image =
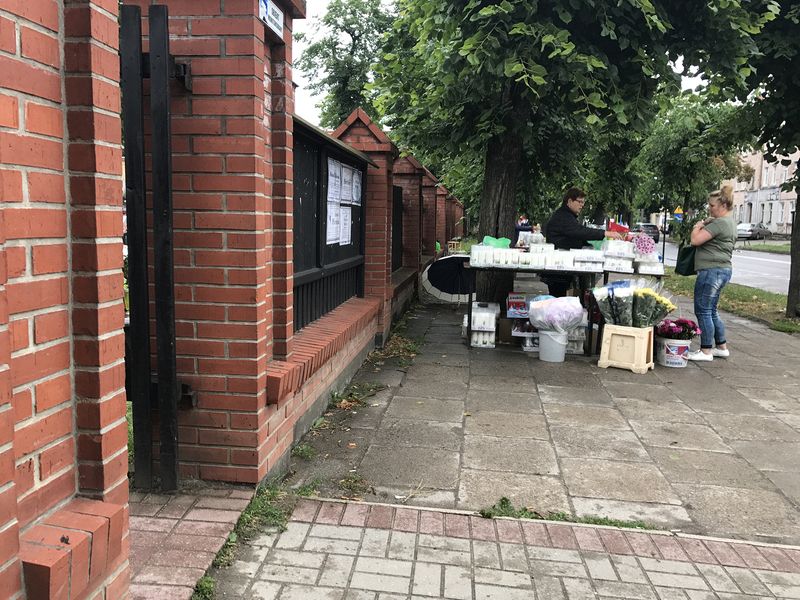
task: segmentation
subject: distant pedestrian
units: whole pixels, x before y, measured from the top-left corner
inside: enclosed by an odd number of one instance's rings
[[[701,331],[701,349],[689,354],[689,360],[698,361],[711,361],[716,357],[726,358],[730,355],[725,334],[725,328],[717,309],[721,292],[732,276],[732,263],[731,259],[737,234],[736,225],[731,213],[733,205],[732,186],[727,185],[708,196],[708,209],[711,217],[697,223],[691,233],[691,245],[696,247],[695,268],[697,275],[694,292],[694,309]]]

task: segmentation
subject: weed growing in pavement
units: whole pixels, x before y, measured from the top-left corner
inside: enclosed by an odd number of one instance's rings
[[[621,520],[595,516],[589,516],[579,517],[563,512],[540,513],[525,507],[516,508],[507,497],[503,497],[493,506],[479,511],[480,515],[485,518],[506,517],[567,522],[573,523],[601,525],[622,528],[649,529],[659,529],[654,526],[639,520]]]
[[[294,496],[286,491],[284,487],[278,482],[274,481],[258,487],[254,496],[250,503],[240,516],[233,530],[212,563],[214,567],[224,567],[232,564],[237,546],[240,540],[249,540],[266,527],[274,527],[284,531],[295,502]]]
[[[374,395],[379,391],[383,390],[386,386],[381,384],[365,382],[350,383],[342,392],[332,392],[329,408],[338,408],[342,410],[349,410],[354,407],[364,405],[366,399]]]
[[[409,366],[419,352],[420,341],[394,333],[383,347],[370,353],[367,359],[370,363],[376,366],[383,365],[386,360],[393,358],[398,358],[401,367]]]
[[[302,443],[297,445],[292,449],[291,454],[294,457],[300,458],[306,460],[310,460],[316,455],[316,451],[310,444]]]
[[[318,478],[314,478],[313,480],[305,484],[300,486],[294,490],[297,495],[301,497],[307,497],[314,496],[318,495],[318,489],[322,481]]]
[[[340,489],[347,493],[350,497],[361,496],[369,489],[368,482],[360,475],[356,473],[352,473],[347,475],[344,479],[340,480],[339,485]]]
[[[205,574],[196,584],[191,600],[214,600],[215,596],[215,580],[211,577]]]

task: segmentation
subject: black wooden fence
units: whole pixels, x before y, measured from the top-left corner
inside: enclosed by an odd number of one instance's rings
[[[294,117],[294,146],[294,330],[298,331],[354,296],[364,296],[364,257],[365,225],[364,221],[367,157],[299,118]],[[358,199],[347,203],[329,203],[329,164],[339,164],[352,169],[361,183],[361,192]],[[339,210],[339,206],[346,206],[350,216],[344,229],[334,242],[328,235],[328,209]]]
[[[399,269],[403,266],[403,191],[401,187],[397,186],[393,186],[392,219],[392,225],[391,268],[393,272]]]

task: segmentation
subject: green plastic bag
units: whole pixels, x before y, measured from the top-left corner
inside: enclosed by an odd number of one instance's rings
[[[435,245],[437,254],[438,253],[441,252],[442,248],[440,242],[438,241],[436,241]]]
[[[509,248],[511,241],[509,238],[495,238],[491,236],[485,236],[483,239],[483,245],[489,246],[497,248]]]
[[[590,240],[589,243],[595,250],[599,250],[603,248],[602,247],[603,240]]]

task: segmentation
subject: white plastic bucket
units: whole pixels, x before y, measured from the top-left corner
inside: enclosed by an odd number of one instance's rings
[[[656,339],[656,359],[659,365],[667,367],[678,368],[686,367],[688,363],[688,356],[691,344],[691,340],[677,340],[658,337]]]
[[[559,333],[555,331],[539,330],[539,356],[540,360],[548,362],[564,362],[568,338],[567,333]]]

